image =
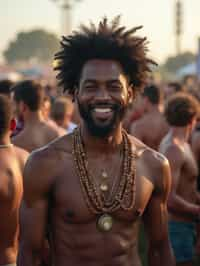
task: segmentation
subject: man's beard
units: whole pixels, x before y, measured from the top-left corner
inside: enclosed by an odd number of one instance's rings
[[[119,104],[114,104],[112,105],[113,115],[110,121],[110,122],[105,125],[103,125],[103,121],[101,126],[100,123],[96,123],[92,116],[92,109],[95,108],[90,105],[86,106],[80,103],[78,99],[77,98],[78,107],[80,115],[84,121],[91,135],[97,137],[101,137],[103,138],[109,136],[115,129],[123,119],[125,115],[128,108]],[[102,105],[106,106],[106,103],[98,104],[98,108]]]

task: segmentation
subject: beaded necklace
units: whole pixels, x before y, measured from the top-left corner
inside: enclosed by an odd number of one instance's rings
[[[125,130],[123,130],[122,134],[123,138],[122,142],[123,146],[122,153],[122,163],[120,171],[120,179],[118,187],[114,189],[112,189],[110,197],[106,198],[100,193],[98,191],[94,181],[88,170],[88,166],[87,157],[85,152],[82,138],[80,128],[75,128],[73,135],[73,149],[72,151],[77,172],[79,177],[82,190],[85,201],[89,210],[94,214],[99,215],[98,223],[98,227],[103,231],[108,231],[112,229],[113,219],[111,214],[119,209],[129,211],[133,208],[135,201],[135,174],[136,170],[135,163],[135,155],[132,150],[131,142]],[[103,222],[103,225],[100,223]]]

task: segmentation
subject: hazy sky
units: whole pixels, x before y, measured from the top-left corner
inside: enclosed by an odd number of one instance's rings
[[[122,22],[128,26],[133,26],[142,25],[145,27],[140,31],[142,35],[147,36],[149,41],[150,56],[160,62],[164,60],[167,55],[173,55],[175,52],[174,29],[174,10],[175,0],[89,0],[83,0],[79,2],[75,0],[73,1],[77,3],[73,12],[73,29],[77,27],[82,22],[86,23],[91,20],[97,22],[101,17],[105,15],[111,18],[119,14],[122,14]],[[0,0],[0,59],[2,51],[7,47],[9,42],[15,38],[17,32],[23,30],[29,30],[35,28],[44,28],[57,34],[60,35],[60,11],[53,1],[47,0]],[[184,7],[184,32],[182,44],[182,50],[186,50],[197,51],[197,37],[200,36],[200,0],[182,0]]]

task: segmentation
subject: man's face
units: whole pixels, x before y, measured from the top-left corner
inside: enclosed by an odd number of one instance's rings
[[[49,119],[51,108],[51,102],[47,100],[46,102],[45,100],[42,106],[42,113],[45,120]]]
[[[91,60],[86,63],[83,68],[82,73],[80,80],[79,89],[77,93],[77,100],[80,113],[81,117],[83,118],[84,122],[92,135],[102,137],[108,136],[119,124],[122,120],[124,116],[127,109],[129,100],[132,98],[132,89],[128,88],[128,84],[127,79],[122,70],[122,67],[116,61],[110,60],[99,60]]]
[[[174,94],[175,94],[175,88],[174,90],[173,86],[171,86],[167,85],[164,89],[165,97],[167,99]]]
[[[73,112],[73,108],[68,108],[65,113],[63,123],[64,128],[68,128],[69,125],[72,119]]]

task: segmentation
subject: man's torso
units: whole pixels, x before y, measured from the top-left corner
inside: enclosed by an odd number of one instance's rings
[[[16,261],[17,250],[18,246],[18,241],[19,219],[19,209],[23,191],[22,184],[22,171],[17,155],[15,148],[9,148],[6,150],[0,150],[0,204],[0,212],[1,216],[0,223],[0,265],[5,264],[12,263]]]
[[[137,252],[137,248],[138,228],[139,218],[143,213],[153,192],[157,193],[155,186],[155,178],[153,175],[154,161],[149,154],[153,153],[142,144],[138,144],[137,150],[135,186],[136,190],[134,207],[128,211],[120,209],[110,214],[113,220],[113,228],[108,232],[102,232],[98,229],[97,225],[100,214],[92,214],[88,209],[86,202],[86,197],[81,188],[80,181],[75,166],[73,157],[71,153],[71,144],[72,146],[71,136],[68,136],[65,142],[65,137],[52,146],[46,154],[47,161],[49,159],[49,169],[47,169],[51,184],[48,196],[49,200],[49,234],[51,246],[51,252],[55,265],[60,266],[66,265],[66,261],[71,265],[119,265],[136,266],[140,265]],[[101,167],[98,163],[98,158],[92,160],[95,167]],[[115,176],[111,176],[112,182],[114,182]],[[161,155],[155,153],[154,157]],[[53,152],[49,151],[53,148]]]

